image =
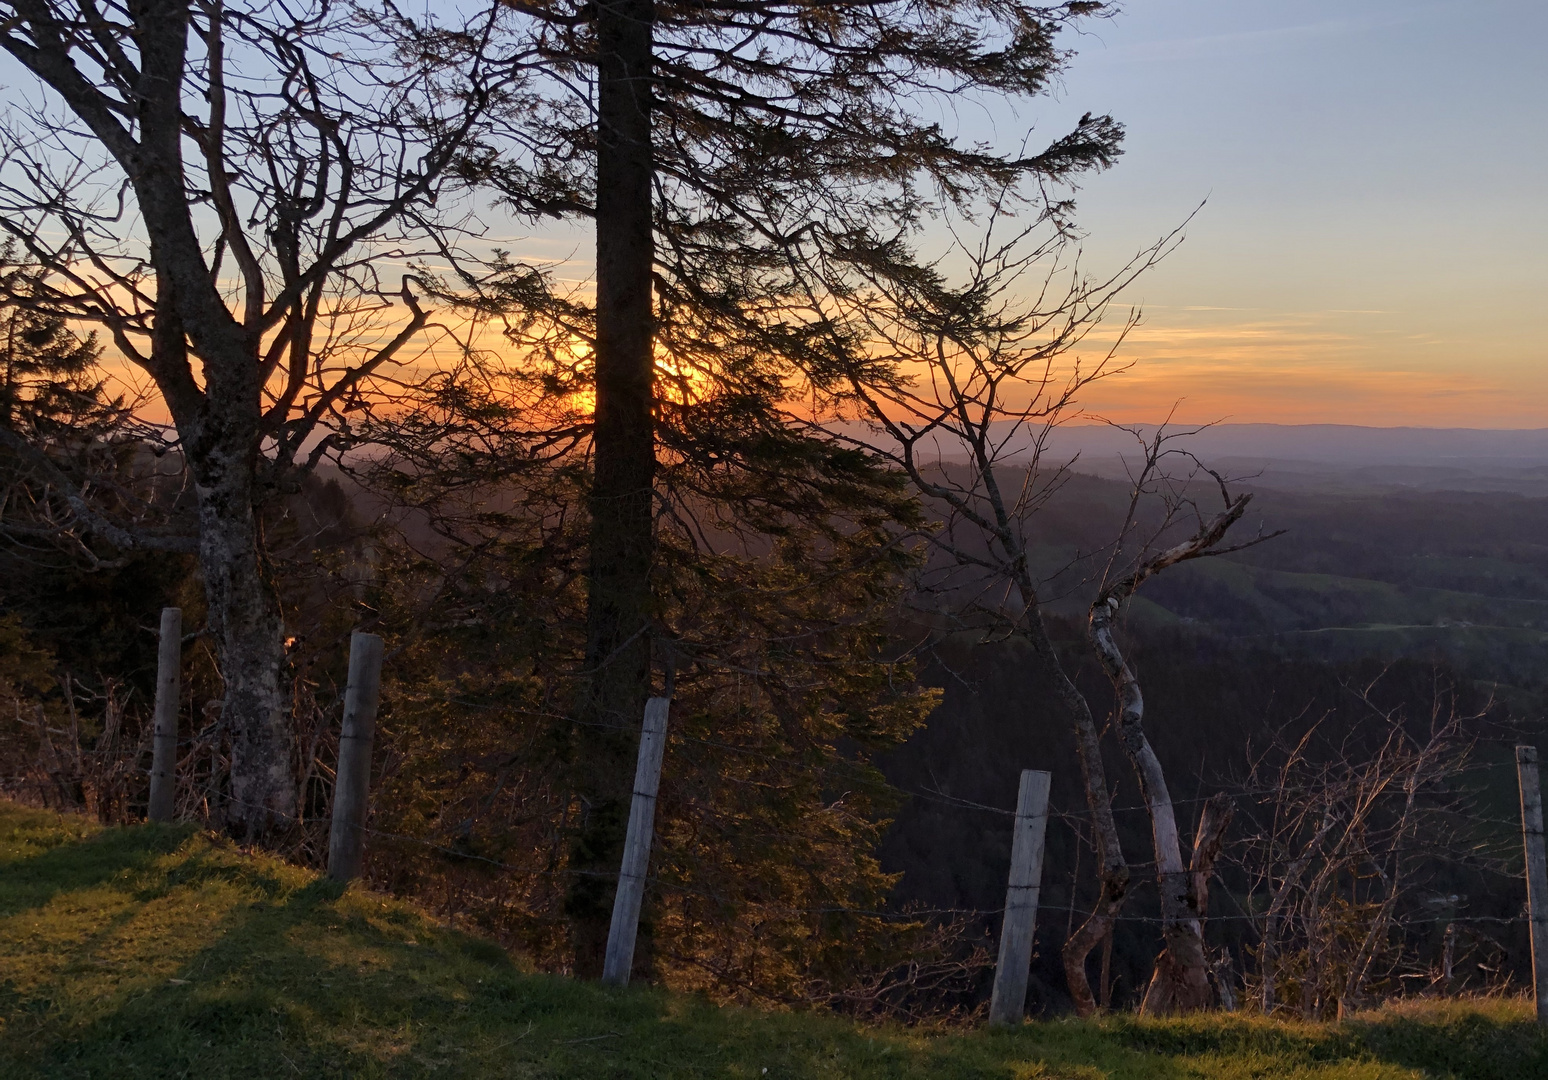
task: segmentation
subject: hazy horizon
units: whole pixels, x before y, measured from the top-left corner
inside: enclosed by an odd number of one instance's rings
[[[1227,423],[1196,430],[1172,445],[1189,450],[1204,464],[1256,487],[1337,493],[1398,490],[1499,492],[1548,498],[1548,427],[1516,429],[1322,424]],[[1050,431],[1045,442],[1043,462],[1070,463],[1072,471],[1111,479],[1128,477],[1140,456],[1138,441],[1129,429],[1103,423],[1070,423]],[[1012,466],[1026,462],[1036,428],[1018,433],[1007,441],[1002,459]],[[965,457],[954,443],[942,441],[939,456],[948,461]],[[1142,435],[1153,435],[1156,424],[1133,425]],[[1169,429],[1187,433],[1187,425],[1169,425]]]

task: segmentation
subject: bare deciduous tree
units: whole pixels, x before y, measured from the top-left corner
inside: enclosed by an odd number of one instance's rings
[[[1235,808],[1222,796],[1205,804],[1197,829],[1191,860],[1185,865],[1175,810],[1161,765],[1144,727],[1144,702],[1139,680],[1125,659],[1113,632],[1118,614],[1146,580],[1179,563],[1238,549],[1221,546],[1227,532],[1242,517],[1251,495],[1232,496],[1224,480],[1215,475],[1224,509],[1206,518],[1187,495],[1185,484],[1179,492],[1166,481],[1162,464],[1171,436],[1159,432],[1144,448],[1144,463],[1138,473],[1122,532],[1088,617],[1088,632],[1100,662],[1118,694],[1118,736],[1134,767],[1151,822],[1161,901],[1161,926],[1165,944],[1141,1005],[1142,1013],[1157,1015],[1208,1008],[1212,998],[1203,933],[1208,881]],[[1141,499],[1159,478],[1165,514],[1152,536],[1164,534],[1182,509],[1193,509],[1196,526],[1192,536],[1156,551],[1144,544],[1141,555],[1119,573],[1113,572],[1129,533],[1135,528]]]
[[[1076,1010],[1086,1016],[1098,1008],[1084,966],[1092,950],[1110,934],[1130,890],[1130,870],[1120,847],[1093,709],[1067,673],[1046,628],[1043,578],[1032,560],[1036,515],[1068,477],[1070,461],[1056,460],[1048,445],[1058,426],[1079,414],[1078,396],[1093,383],[1121,369],[1116,352],[1139,318],[1134,312],[1104,339],[1092,336],[1123,289],[1170,251],[1181,235],[1175,231],[1106,278],[1093,278],[1080,271],[1077,245],[1054,218],[1019,227],[1009,239],[997,240],[993,230],[1004,218],[996,206],[979,241],[946,257],[967,265],[954,287],[941,272],[918,276],[905,287],[875,278],[842,317],[867,328],[873,353],[891,360],[899,374],[895,380],[851,387],[867,432],[854,440],[895,464],[947,519],[931,539],[935,579],[925,587],[956,595],[956,617],[987,632],[1025,640],[1041,676],[1054,690],[1053,711],[1074,734],[1097,851],[1100,893],[1095,910],[1065,946],[1063,960]],[[1089,616],[1090,640],[1121,699],[1119,735],[1139,775],[1151,815],[1164,898],[1166,948],[1147,1000],[1149,1010],[1164,1011],[1205,1007],[1210,999],[1200,926],[1204,898],[1196,884],[1206,879],[1230,810],[1220,803],[1202,820],[1193,866],[1183,865],[1175,816],[1160,765],[1145,736],[1140,686],[1113,638],[1113,625],[1124,604],[1147,579],[1172,565],[1215,553],[1248,504],[1215,478],[1226,503],[1219,514],[1205,515],[1188,492],[1200,469],[1174,442],[1187,432],[1162,431],[1138,441],[1141,463],[1135,471],[1129,512],[1114,543]],[[1141,536],[1141,507],[1158,503],[1161,510]],[[1175,534],[1187,515],[1196,519],[1191,536],[1179,542]],[[1100,342],[1094,363],[1081,364],[1079,350]],[[1169,475],[1173,462],[1188,462],[1184,477]],[[1052,225],[1042,241],[1034,231]]]
[[[292,815],[295,789],[282,673],[287,658],[280,607],[267,577],[258,509],[271,493],[293,486],[295,473],[348,446],[351,411],[362,396],[387,386],[431,322],[415,291],[427,261],[454,262],[460,220],[452,214],[464,159],[492,96],[520,65],[490,65],[486,48],[501,9],[485,9],[453,32],[434,35],[389,12],[370,20],[351,6],[175,0],[99,4],[90,0],[12,0],[1,5],[0,47],[44,89],[40,103],[15,107],[0,130],[0,227],[43,272],[23,293],[4,297],[37,313],[100,327],[122,356],[152,381],[171,420],[197,499],[197,546],[225,690],[223,720],[232,742],[228,823],[256,837]],[[106,538],[129,548],[161,542],[127,529]]]

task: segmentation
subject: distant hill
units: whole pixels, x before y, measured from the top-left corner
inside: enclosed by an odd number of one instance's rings
[[[1284,470],[1265,469],[1263,475],[1233,485],[1256,496],[1235,538],[1282,531],[1282,535],[1245,550],[1172,568],[1144,586],[1129,616],[1138,628],[1187,627],[1296,654],[1339,660],[1408,658],[1454,662],[1472,678],[1548,692],[1548,493],[1388,485],[1301,486],[1282,484]],[[1128,499],[1128,481],[1091,475],[1094,455],[1075,461],[1076,471],[1028,525],[1034,564],[1048,579],[1043,589],[1054,612],[1082,623],[1106,545],[1116,534]]]
[[[1437,705],[1437,687],[1457,687],[1463,713],[1487,713],[1470,730],[1489,741],[1479,755],[1508,779],[1510,743],[1548,744],[1548,498],[1497,491],[1429,491],[1398,487],[1322,491],[1271,486],[1269,476],[1239,485],[1257,494],[1240,532],[1285,532],[1256,547],[1171,568],[1145,585],[1123,621],[1127,656],[1142,683],[1150,738],[1180,799],[1230,786],[1267,736],[1326,716],[1329,731],[1349,731],[1370,709],[1352,689],[1379,685],[1384,707],[1422,720]],[[1084,804],[1073,741],[1044,708],[1054,689],[1039,680],[1018,643],[961,633],[932,647],[924,676],[944,689],[943,703],[907,744],[883,757],[887,778],[911,796],[882,845],[883,865],[903,873],[897,896],[928,908],[989,911],[1002,902],[1010,839],[1002,818],[981,808],[1013,806],[1019,770],[1033,766],[1053,772],[1052,804],[1062,813],[1079,813]],[[1084,616],[1103,562],[1102,546],[1116,534],[1128,501],[1128,483],[1089,475],[1093,454],[1028,523],[1028,537],[1067,669],[1102,716],[1114,698],[1084,639]],[[1058,952],[1066,934],[1093,902],[1090,856],[1066,824],[1048,833],[1038,951],[1030,991],[1034,1002],[1054,1013],[1067,1006]],[[1155,930],[1138,920],[1119,925],[1111,958],[1118,1001],[1132,1001],[1149,976]],[[1470,877],[1459,869],[1446,891],[1470,898],[1469,917],[1501,920],[1520,908],[1522,892],[1513,881]],[[1120,805],[1138,807],[1140,799],[1129,763],[1109,743],[1107,768]],[[1148,819],[1132,811],[1119,817],[1120,840],[1133,858],[1149,846]],[[1525,972],[1526,937],[1513,926],[1497,935],[1516,971]],[[1502,782],[1488,817],[1509,823],[1515,790]],[[1139,890],[1127,913],[1153,916],[1154,891]],[[1250,948],[1251,940],[1227,937],[1241,925],[1225,922],[1211,931],[1232,948]]]
[[[1257,476],[1257,486],[1300,491],[1422,490],[1493,491],[1548,496],[1548,428],[1519,430],[1445,429],[1332,425],[1222,424],[1197,431],[1180,442],[1210,466],[1237,476]],[[1126,476],[1128,462],[1137,461],[1137,442],[1130,432],[1105,425],[1084,424],[1061,427],[1051,434],[1046,451],[1058,460],[1076,460],[1076,470],[1110,478]],[[1154,424],[1136,428],[1147,437],[1155,432]],[[1031,440],[1020,439],[1025,451]]]

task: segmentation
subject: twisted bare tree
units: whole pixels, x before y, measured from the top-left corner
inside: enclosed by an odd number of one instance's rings
[[[1161,925],[1164,945],[1140,1008],[1145,1014],[1160,1015],[1208,1008],[1213,999],[1203,932],[1210,878],[1235,808],[1227,796],[1217,795],[1205,803],[1197,828],[1190,861],[1184,864],[1177,818],[1163,769],[1146,732],[1144,702],[1139,679],[1126,660],[1114,632],[1122,608],[1148,579],[1179,563],[1238,550],[1278,534],[1261,534],[1243,544],[1223,545],[1228,531],[1240,520],[1252,496],[1232,495],[1224,479],[1212,472],[1223,506],[1217,514],[1206,515],[1188,493],[1188,484],[1173,485],[1163,464],[1168,455],[1186,453],[1168,446],[1184,434],[1159,432],[1143,446],[1143,463],[1138,471],[1120,538],[1114,549],[1088,617],[1088,636],[1118,698],[1118,736],[1135,770],[1150,819],[1161,900]],[[1141,498],[1147,494],[1159,494],[1165,511],[1136,558],[1120,568],[1125,542],[1138,523]],[[1111,930],[1111,915],[1101,907],[1066,947],[1068,959],[1083,963],[1091,945]],[[1187,538],[1156,550],[1154,539],[1166,533],[1182,514],[1190,514],[1195,529]]]
[[[995,212],[974,244],[959,243],[939,264],[967,267],[950,279],[943,269],[917,277],[905,288],[874,278],[866,294],[845,300],[848,323],[864,325],[872,354],[892,360],[898,378],[851,386],[860,429],[852,439],[896,465],[946,520],[928,540],[936,552],[924,589],[951,596],[954,619],[989,637],[1011,636],[1025,641],[1042,677],[1054,690],[1051,711],[1074,734],[1097,853],[1100,892],[1094,910],[1063,948],[1067,980],[1077,1011],[1086,1016],[1098,1008],[1084,967],[1092,949],[1110,934],[1131,889],[1130,870],[1119,844],[1094,710],[1066,671],[1046,628],[1044,586],[1051,578],[1033,562],[1037,514],[1068,477],[1071,461],[1058,459],[1048,448],[1054,430],[1079,414],[1079,395],[1095,382],[1124,369],[1117,352],[1139,318],[1136,311],[1101,335],[1096,332],[1124,289],[1167,254],[1181,238],[1176,230],[1108,276],[1092,277],[1080,268],[1078,243],[1055,220],[1017,225],[1004,240],[994,234],[1005,218]],[[1162,428],[1146,439],[1138,431],[1128,514],[1111,546],[1088,617],[1090,642],[1120,697],[1119,736],[1136,769],[1150,810],[1163,892],[1166,947],[1146,1002],[1147,1012],[1205,1008],[1210,998],[1200,925],[1209,870],[1230,812],[1216,803],[1201,823],[1192,866],[1183,864],[1175,815],[1158,760],[1145,735],[1139,681],[1124,659],[1112,630],[1125,603],[1145,581],[1174,564],[1228,550],[1221,541],[1246,508],[1248,496],[1232,497],[1216,476],[1225,505],[1219,514],[1204,514],[1190,493],[1201,469],[1177,441],[1190,433]],[[1186,540],[1176,538],[1189,519],[1194,525]]]

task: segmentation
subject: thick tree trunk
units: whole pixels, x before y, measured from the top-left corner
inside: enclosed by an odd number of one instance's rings
[[[284,630],[278,598],[266,569],[258,512],[257,469],[259,461],[260,392],[256,351],[234,325],[207,326],[213,320],[190,304],[203,319],[185,319],[177,303],[187,292],[170,268],[161,280],[153,355],[162,389],[172,407],[198,500],[200,565],[204,583],[209,629],[214,637],[224,689],[220,722],[232,741],[230,785],[225,813],[227,829],[249,841],[258,841],[293,822],[296,797],[289,712],[283,688]],[[205,331],[193,336],[201,342],[207,382],[204,394],[194,393],[181,377],[188,365],[186,326],[197,322]]]
[[[200,552],[208,609],[225,688],[220,722],[233,740],[227,827],[252,842],[288,825],[295,811],[289,719],[280,681],[285,649],[278,599],[265,573],[256,511],[261,405],[257,332],[238,322],[215,287],[189,213],[182,156],[184,120],[181,105],[190,6],[182,0],[147,0],[136,15],[141,62],[139,145],[118,146],[110,132],[105,139],[131,178],[149,239],[156,280],[156,314],[149,367],[174,417],[199,500]],[[197,386],[189,360],[190,350],[202,361],[204,387]]]
[[[218,451],[190,461],[199,499],[200,554],[210,629],[215,639],[224,688],[221,721],[231,740],[231,769],[226,816],[228,830],[253,841],[289,826],[294,817],[296,791],[292,773],[292,736],[282,681],[285,654],[279,601],[263,567],[261,537],[253,506],[251,462],[229,461]]]
[[[601,970],[627,815],[636,738],[649,688],[651,588],[650,573],[654,555],[653,274],[651,99],[653,6],[650,0],[611,0],[596,5],[598,54],[597,263],[597,323],[595,349],[595,401],[585,676],[577,711],[576,784],[585,815],[572,852],[573,877],[567,900],[577,975],[597,978]]]

